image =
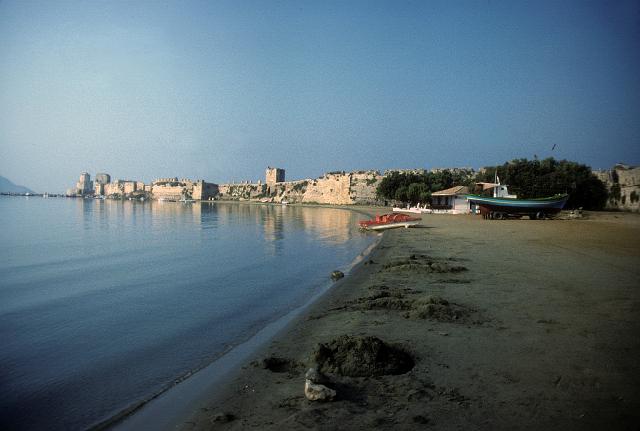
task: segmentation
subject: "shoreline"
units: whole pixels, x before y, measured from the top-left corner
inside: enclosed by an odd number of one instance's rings
[[[146,425],[147,428],[152,420],[154,429],[172,429],[192,414],[191,408],[184,406],[186,399],[196,403],[212,398],[210,386],[227,384],[229,379],[224,373],[236,374],[240,368],[239,363],[256,354],[268,343],[280,334],[300,316],[305,314],[319,300],[338,285],[343,282],[345,278],[335,281],[328,281],[324,287],[304,303],[272,321],[266,323],[264,327],[221,353],[211,362],[178,378],[156,393],[151,395],[147,399],[139,401],[110,417],[93,425],[88,429],[97,431],[107,429],[134,430]],[[381,242],[382,236],[378,234],[371,244],[352,259],[345,269],[345,275],[349,275],[359,270],[365,260]],[[365,206],[323,206],[330,208],[347,210],[370,217],[376,208]],[[211,203],[236,203],[265,205],[263,202],[211,201]],[[295,206],[321,207],[321,205],[296,205]]]
[[[423,429],[426,425],[435,429],[511,429],[515,428],[592,429],[637,425],[640,401],[632,388],[639,383],[640,367],[633,361],[640,353],[635,336],[640,329],[635,313],[640,307],[640,293],[634,288],[638,277],[640,218],[633,214],[593,213],[586,220],[514,221],[487,221],[471,216],[423,215],[424,228],[388,231],[366,261],[324,294],[253,355],[254,361],[243,363],[212,396],[192,405],[193,415],[178,428],[183,430],[264,428],[269,429],[336,428]],[[411,371],[398,375],[347,376],[329,372],[330,386],[339,391],[335,402],[308,402],[303,395],[305,369],[314,366],[313,354],[319,343],[328,343],[340,336],[373,336],[409,351],[415,363]],[[446,300],[424,315],[419,307],[435,298]],[[609,290],[600,288],[616,281]]]

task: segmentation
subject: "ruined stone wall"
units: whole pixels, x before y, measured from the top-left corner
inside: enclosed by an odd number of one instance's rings
[[[378,185],[384,176],[377,171],[370,170],[372,171],[360,171],[351,173],[350,190],[350,196],[353,204],[362,204],[364,205],[377,203],[376,192]]]
[[[353,203],[350,192],[350,184],[351,178],[350,174],[340,173],[329,173],[320,178],[313,180],[309,180],[307,187],[301,202],[340,205],[347,205]]]
[[[266,185],[257,183],[254,184],[250,183],[242,183],[238,184],[220,184],[218,187],[218,198],[225,200],[257,200],[265,197],[266,189]]]
[[[298,181],[293,181],[277,183],[269,189],[267,187],[266,194],[271,190],[271,195],[268,195],[270,200],[274,202],[280,202],[285,201],[294,203],[303,202],[304,196],[309,185],[310,180],[296,180]]]
[[[609,199],[607,203],[607,209],[611,209],[629,211],[640,212],[640,167],[635,167],[619,164],[609,170],[595,171],[593,172],[600,180],[604,182],[609,193]]]

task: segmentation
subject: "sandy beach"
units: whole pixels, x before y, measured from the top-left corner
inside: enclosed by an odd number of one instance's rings
[[[194,414],[180,426],[182,430],[282,429],[556,429],[637,429],[640,422],[640,289],[640,215],[593,212],[583,219],[534,221],[526,220],[489,221],[477,216],[423,215],[423,227],[388,231],[368,259],[295,320],[220,388],[216,396],[193,406]],[[338,391],[334,401],[309,401],[304,397],[305,372],[311,367],[319,368],[329,380],[325,385]]]

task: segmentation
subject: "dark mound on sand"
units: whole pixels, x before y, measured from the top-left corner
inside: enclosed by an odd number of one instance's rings
[[[468,270],[465,266],[451,264],[452,258],[451,258],[446,261],[442,260],[438,261],[428,256],[422,255],[419,256],[413,255],[408,259],[396,260],[383,265],[382,267],[382,271],[403,272],[416,272],[439,273],[457,273]]]
[[[353,377],[364,377],[384,375],[394,375],[403,374],[411,370],[414,366],[414,360],[408,353],[398,347],[392,346],[375,337],[370,336],[362,337],[344,335],[327,343],[320,343],[314,353],[314,360],[319,371]]]
[[[411,314],[411,316],[423,319],[430,319],[442,321],[453,321],[461,319],[469,315],[467,310],[459,306],[455,306],[444,299],[439,297],[429,297],[427,300],[417,301]]]
[[[260,367],[276,373],[291,373],[299,371],[304,367],[304,364],[298,362],[288,358],[284,358],[271,356],[263,359],[259,362],[254,362],[253,364]]]

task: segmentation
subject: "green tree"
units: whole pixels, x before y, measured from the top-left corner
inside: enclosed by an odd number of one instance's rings
[[[468,185],[472,183],[474,178],[471,170],[458,170],[454,172],[445,169],[441,171],[421,174],[392,172],[385,176],[379,183],[377,189],[377,195],[379,199],[394,200],[404,202],[419,203],[417,202],[425,203],[430,200],[431,193],[437,191],[449,188],[455,185]]]
[[[412,204],[423,203],[429,202],[431,194],[428,187],[425,183],[411,183],[407,189],[407,201]]]
[[[407,202],[408,200],[408,187],[404,185],[402,185],[395,191],[394,198],[395,200],[403,202]]]

